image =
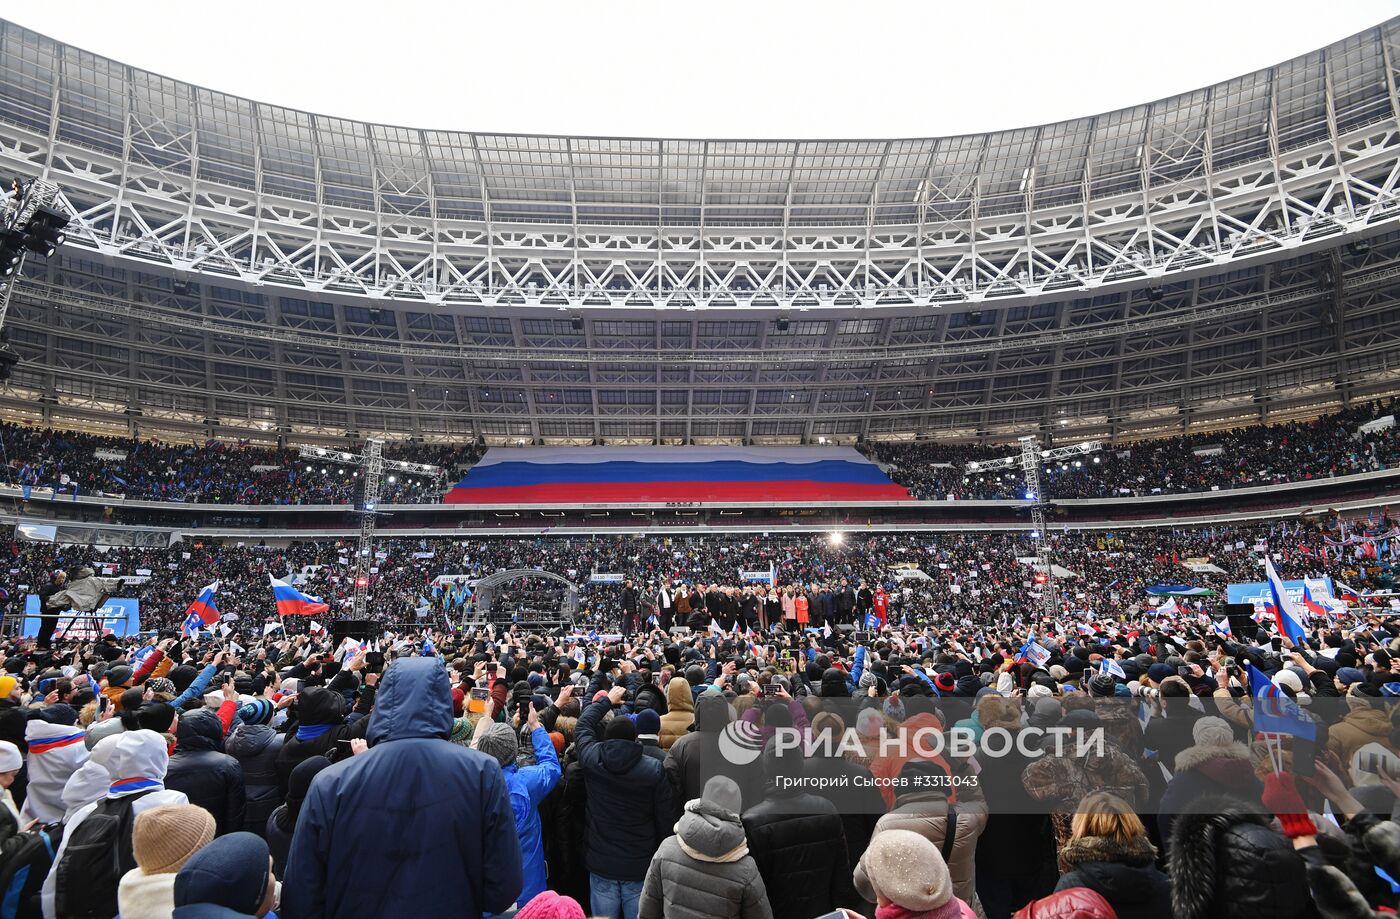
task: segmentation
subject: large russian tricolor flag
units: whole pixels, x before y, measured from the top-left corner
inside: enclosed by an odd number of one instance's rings
[[[448,504],[553,504],[570,503],[826,501],[911,500],[908,491],[895,483],[875,464],[850,447],[698,447],[630,446],[623,447],[491,448],[444,497]]]

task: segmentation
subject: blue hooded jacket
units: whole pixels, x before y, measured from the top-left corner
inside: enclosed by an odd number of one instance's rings
[[[553,743],[544,728],[538,726],[530,733],[536,765],[521,768],[512,763],[502,768],[512,807],[523,860],[524,883],[518,902],[523,905],[548,887],[540,818],[538,807],[554,788],[562,774],[560,765]]]
[[[438,658],[409,658],[390,665],[380,685],[368,728],[369,751],[327,767],[314,779],[299,816],[284,878],[280,914],[285,919],[361,919],[366,916],[437,916],[473,917],[506,911],[522,891],[521,856],[510,799],[501,769],[492,757],[446,741],[452,722],[452,695],[444,666]]]

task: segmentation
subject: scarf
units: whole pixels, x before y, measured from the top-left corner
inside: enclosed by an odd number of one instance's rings
[[[937,909],[925,912],[915,912],[898,905],[892,903],[885,906],[877,906],[875,913],[875,919],[926,919],[940,914],[946,909],[946,905]],[[959,914],[953,913],[954,917]]]
[[[296,739],[300,741],[308,741],[316,739],[322,736],[330,730],[334,725],[299,725],[296,734]]]
[[[741,843],[732,850],[719,856],[710,856],[700,852],[688,846],[678,834],[676,839],[683,852],[695,860],[710,863],[730,863],[738,861],[748,855],[749,851],[746,841]],[[678,824],[675,830],[679,833]]]

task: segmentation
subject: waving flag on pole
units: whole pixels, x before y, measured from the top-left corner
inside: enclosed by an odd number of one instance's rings
[[[1254,699],[1254,731],[1265,734],[1285,734],[1308,740],[1316,740],[1316,723],[1299,709],[1295,701],[1289,697],[1261,671],[1249,664],[1250,691]]]
[[[276,579],[269,575],[278,616],[297,615],[313,615],[329,611],[329,606],[318,598],[305,595],[288,583]]]
[[[204,587],[196,599],[185,611],[186,615],[182,628],[182,634],[190,634],[204,627],[211,626],[220,620],[220,613],[216,606],[214,596],[218,587],[218,581]]]
[[[1295,607],[1270,559],[1266,557],[1265,564],[1272,602],[1272,608],[1280,634],[1285,635],[1296,643],[1306,639],[1302,623],[1305,612]]]
[[[1326,615],[1329,611],[1325,603],[1327,598],[1325,584],[1319,582],[1309,578],[1304,578],[1303,605],[1311,615],[1320,616]]]

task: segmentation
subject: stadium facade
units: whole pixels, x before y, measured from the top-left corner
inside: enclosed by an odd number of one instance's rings
[[[373,435],[498,443],[848,443],[862,437],[1008,441],[1019,435],[1114,439],[1307,415],[1400,388],[1400,262],[1397,19],[1310,54],[1176,97],[1082,119],[975,136],[887,140],[739,141],[489,135],[364,124],[230,96],[116,63],[6,23],[0,26],[0,161],[16,174],[55,181],[74,216],[68,246],[46,264],[32,263],[16,291],[7,328],[22,361],[0,395],[7,414],[43,423],[160,436],[343,441]]]

